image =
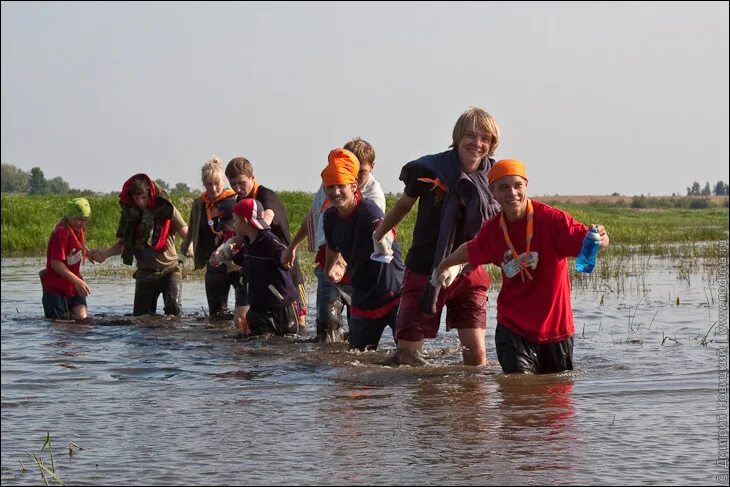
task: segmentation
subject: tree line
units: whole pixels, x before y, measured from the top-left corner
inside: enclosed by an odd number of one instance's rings
[[[24,171],[14,165],[2,163],[1,166],[1,187],[2,193],[17,193],[33,195],[54,194],[61,194],[70,193],[84,195],[92,195],[98,192],[86,189],[72,189],[69,184],[60,177],[57,177],[47,180],[42,170],[38,167],[34,167],[28,172]],[[171,193],[180,194],[188,194],[192,192],[188,185],[184,183],[178,183],[172,187],[162,179],[158,179],[154,181],[163,189]]]
[[[709,196],[713,195],[720,196],[726,196],[729,194],[728,189],[728,184],[722,181],[718,181],[713,189],[708,181],[702,189],[700,183],[695,181],[691,186],[687,188],[687,196]]]

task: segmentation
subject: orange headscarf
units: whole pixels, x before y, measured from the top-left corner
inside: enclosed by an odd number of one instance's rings
[[[357,176],[359,172],[360,164],[356,156],[348,150],[339,148],[331,151],[328,157],[328,164],[321,173],[322,180],[325,187],[333,185],[337,185],[353,183],[357,183]]]
[[[487,175],[489,183],[490,184],[505,176],[514,175],[519,176],[528,181],[526,166],[518,160],[507,159],[498,161],[488,172]]]

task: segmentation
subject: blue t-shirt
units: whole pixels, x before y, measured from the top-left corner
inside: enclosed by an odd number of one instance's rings
[[[388,264],[374,261],[370,259],[373,250],[372,234],[384,215],[382,211],[373,200],[364,199],[356,207],[352,214],[345,217],[339,215],[336,209],[332,207],[326,210],[323,216],[323,227],[328,247],[332,250],[340,252],[347,263],[353,289],[352,303],[354,307],[362,309],[376,309],[389,303],[400,295],[405,267],[402,260],[400,248],[396,239],[393,244],[394,259]]]
[[[282,266],[281,257],[286,247],[273,233],[270,229],[259,231],[258,236],[252,241],[245,239],[245,244],[239,252],[234,256],[234,262],[242,267],[248,282],[248,295],[251,307],[254,311],[261,312],[278,308],[294,301],[298,293],[292,281],[291,273]],[[269,289],[269,285],[273,285],[283,299],[281,300]]]

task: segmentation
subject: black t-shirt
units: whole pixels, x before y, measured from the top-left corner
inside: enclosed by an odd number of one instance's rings
[[[433,267],[437,244],[438,242],[442,208],[446,193],[429,181],[419,181],[418,178],[432,179],[436,177],[433,172],[414,161],[404,166],[400,178],[405,184],[404,193],[410,197],[419,199],[418,206],[418,213],[413,233],[413,239],[405,263],[407,268],[418,273],[430,275]],[[454,250],[467,240],[462,234],[463,218],[463,208],[461,208],[458,217],[455,242],[453,246]]]
[[[290,272],[281,265],[281,257],[286,247],[270,230],[261,230],[255,240],[249,242],[246,238],[241,250],[234,257],[234,262],[242,267],[248,281],[248,295],[251,308],[258,312],[264,312],[268,310],[278,308],[295,300],[298,296],[298,292],[293,284]],[[269,288],[270,283],[274,286],[284,301],[279,300]]]
[[[340,252],[346,261],[353,289],[352,303],[354,307],[362,309],[376,309],[390,302],[396,297],[400,295],[404,269],[400,248],[397,240],[393,242],[394,259],[388,264],[372,261],[369,256],[373,253],[372,233],[383,218],[383,211],[371,200],[365,199],[358,204],[353,213],[345,217],[339,215],[336,209],[332,207],[326,210],[323,216],[323,227],[326,240],[330,249]]]

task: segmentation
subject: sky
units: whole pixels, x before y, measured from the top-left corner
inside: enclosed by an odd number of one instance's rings
[[[682,195],[693,182],[728,182],[729,59],[728,2],[641,2],[633,3],[525,2],[251,3],[1,2],[1,159],[26,171],[39,166],[48,179],[60,176],[74,188],[117,192],[128,177],[142,171],[173,186],[179,182],[201,190],[200,166],[215,154],[225,163],[240,155],[251,160],[257,181],[275,190],[316,191],[329,151],[358,136],[373,144],[376,154],[375,175],[385,192],[401,193],[400,168],[410,160],[449,149],[454,124],[461,113],[474,105],[494,115],[502,134],[494,157],[522,160],[528,168],[531,195],[609,194]]]

